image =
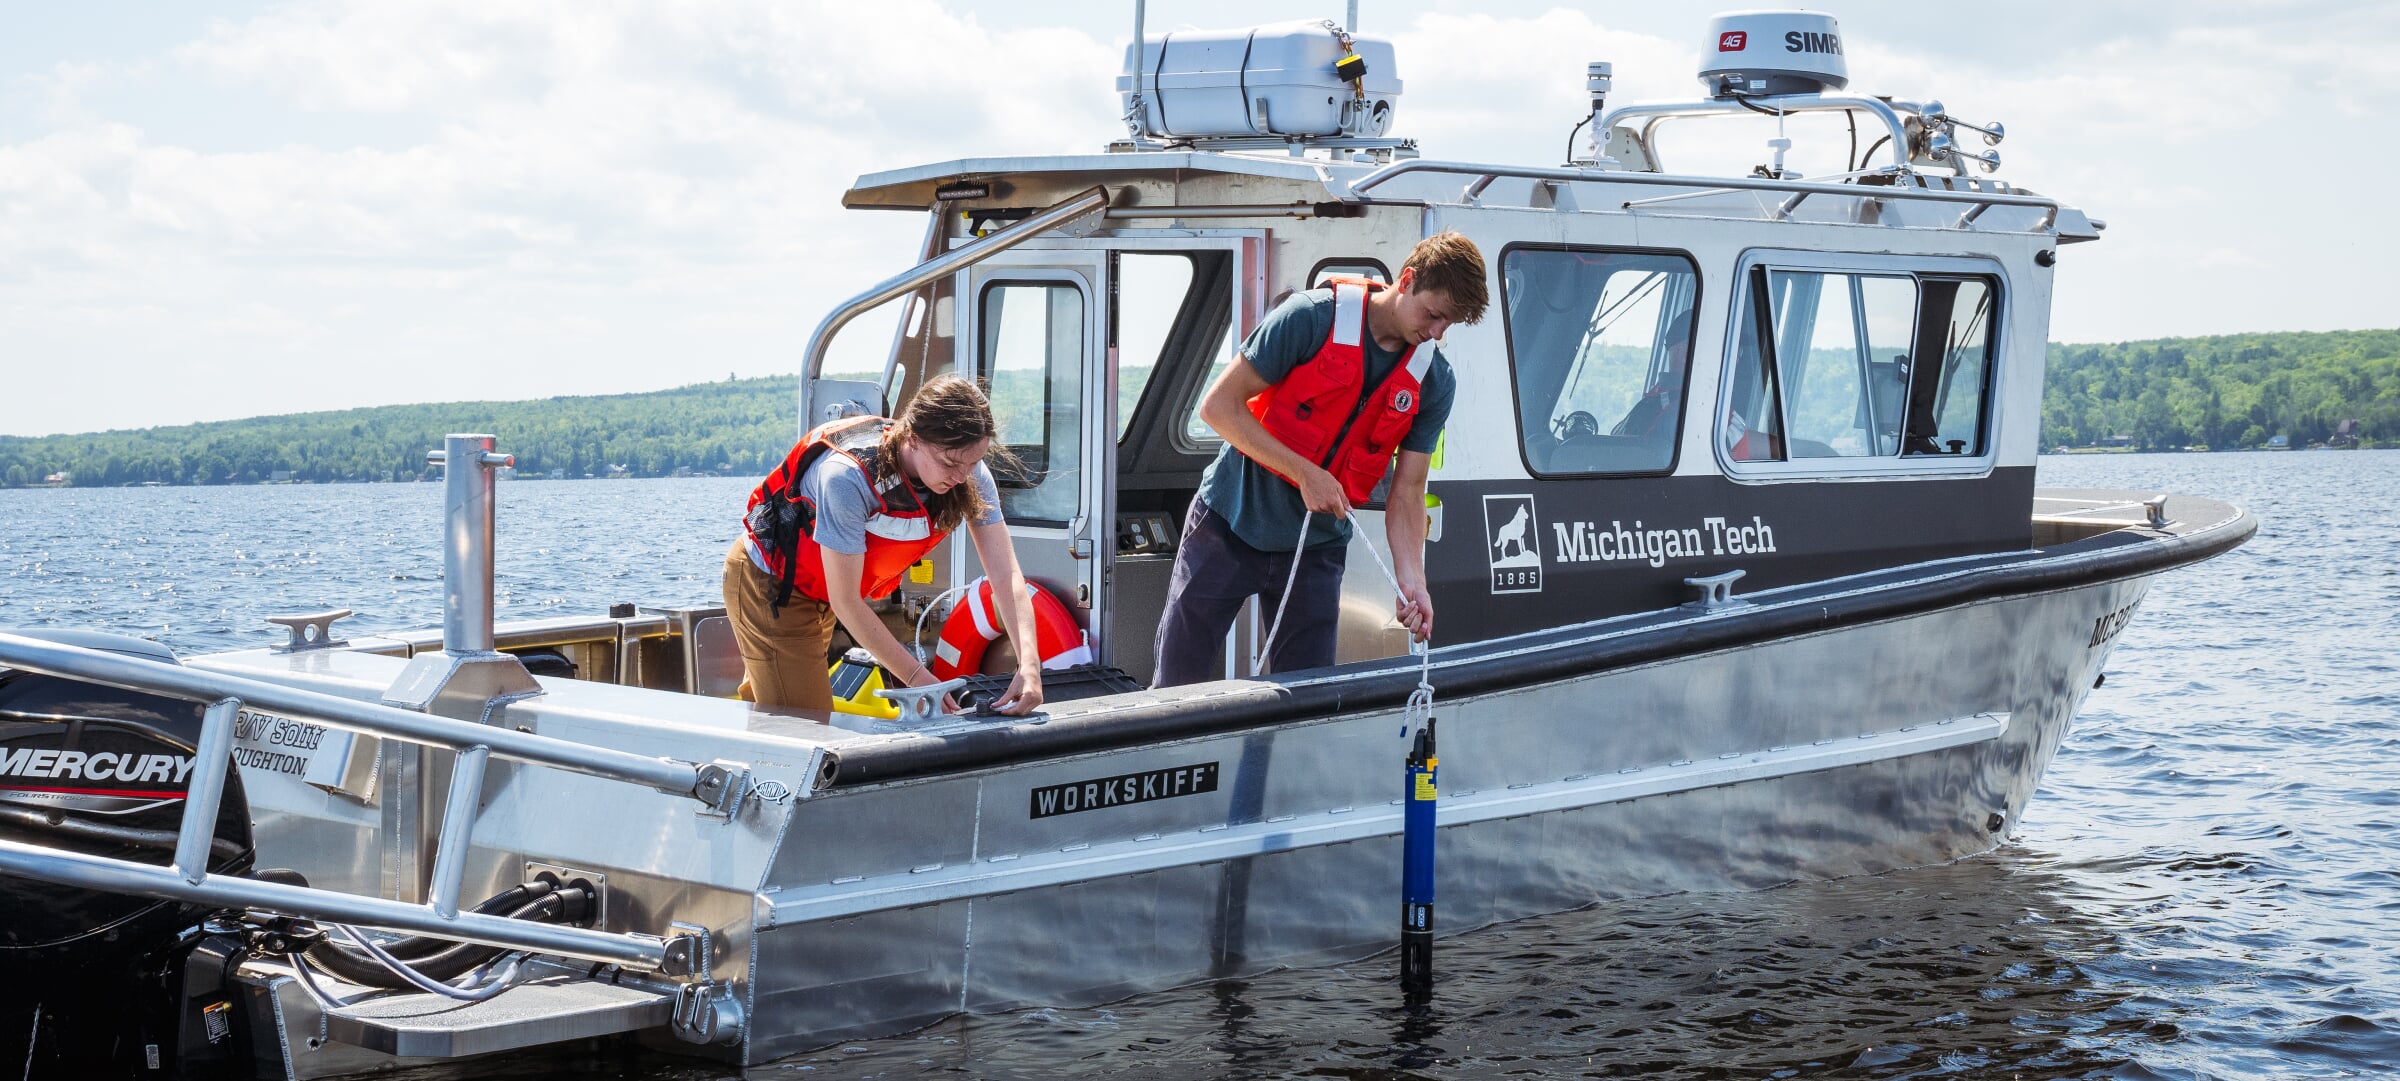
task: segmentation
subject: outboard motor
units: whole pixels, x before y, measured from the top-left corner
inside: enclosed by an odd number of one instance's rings
[[[32,1076],[200,1077],[249,1073],[243,1006],[232,997],[228,980],[241,955],[241,936],[204,931],[205,910],[189,904],[0,876],[0,1070]],[[0,667],[0,838],[23,844],[157,864],[171,862],[205,708],[199,704]],[[251,825],[238,771],[229,770],[207,866],[213,874],[246,875],[253,864]],[[175,663],[174,654],[153,642],[88,632],[33,632],[32,636]]]

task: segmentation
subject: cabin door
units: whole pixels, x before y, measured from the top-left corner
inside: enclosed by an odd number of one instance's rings
[[[1106,640],[1104,545],[1108,544],[1114,448],[1107,332],[1108,261],[1103,250],[1018,250],[1000,254],[967,270],[961,295],[966,313],[961,370],[988,385],[1006,463],[995,451],[993,469],[1018,558],[1028,579],[1050,590],[1073,610],[1096,644]],[[981,574],[969,545],[960,564],[970,566],[962,580]]]

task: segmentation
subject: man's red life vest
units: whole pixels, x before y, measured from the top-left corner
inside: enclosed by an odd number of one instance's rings
[[[1365,279],[1332,277],[1335,313],[1327,338],[1312,357],[1292,369],[1285,378],[1250,399],[1247,406],[1272,436],[1333,475],[1353,505],[1367,502],[1392,465],[1397,449],[1413,424],[1421,405],[1422,381],[1437,351],[1422,344],[1409,348],[1381,384],[1370,391],[1364,386],[1367,301],[1370,291],[1387,287]]]
[[[895,467],[887,475],[878,469],[882,438],[892,421],[878,417],[857,417],[829,422],[810,432],[750,496],[744,520],[749,539],[779,587],[774,607],[778,613],[794,591],[819,602],[829,601],[821,549],[813,540],[817,512],[813,502],[799,494],[801,480],[815,463],[830,453],[849,458],[867,479],[877,503],[867,521],[860,596],[872,599],[890,594],[907,570],[948,535],[932,529],[931,517],[906,477]]]

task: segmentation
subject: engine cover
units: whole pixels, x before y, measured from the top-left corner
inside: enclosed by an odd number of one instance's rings
[[[171,864],[204,711],[199,704],[0,668],[0,839],[156,865]],[[11,916],[0,924],[0,978],[32,970],[51,980],[65,978],[120,979],[126,965],[161,946],[198,919],[200,910],[180,903],[0,876],[0,909]],[[216,819],[209,869],[216,874],[244,874],[252,863],[251,826],[239,772],[230,768]]]

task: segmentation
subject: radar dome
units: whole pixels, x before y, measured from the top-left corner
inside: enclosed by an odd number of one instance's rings
[[[1848,81],[1844,50],[1836,20],[1828,14],[1798,10],[1764,10],[1724,13],[1711,20],[1699,78],[1709,85],[1711,94],[1718,97],[1818,93],[1844,88]]]

